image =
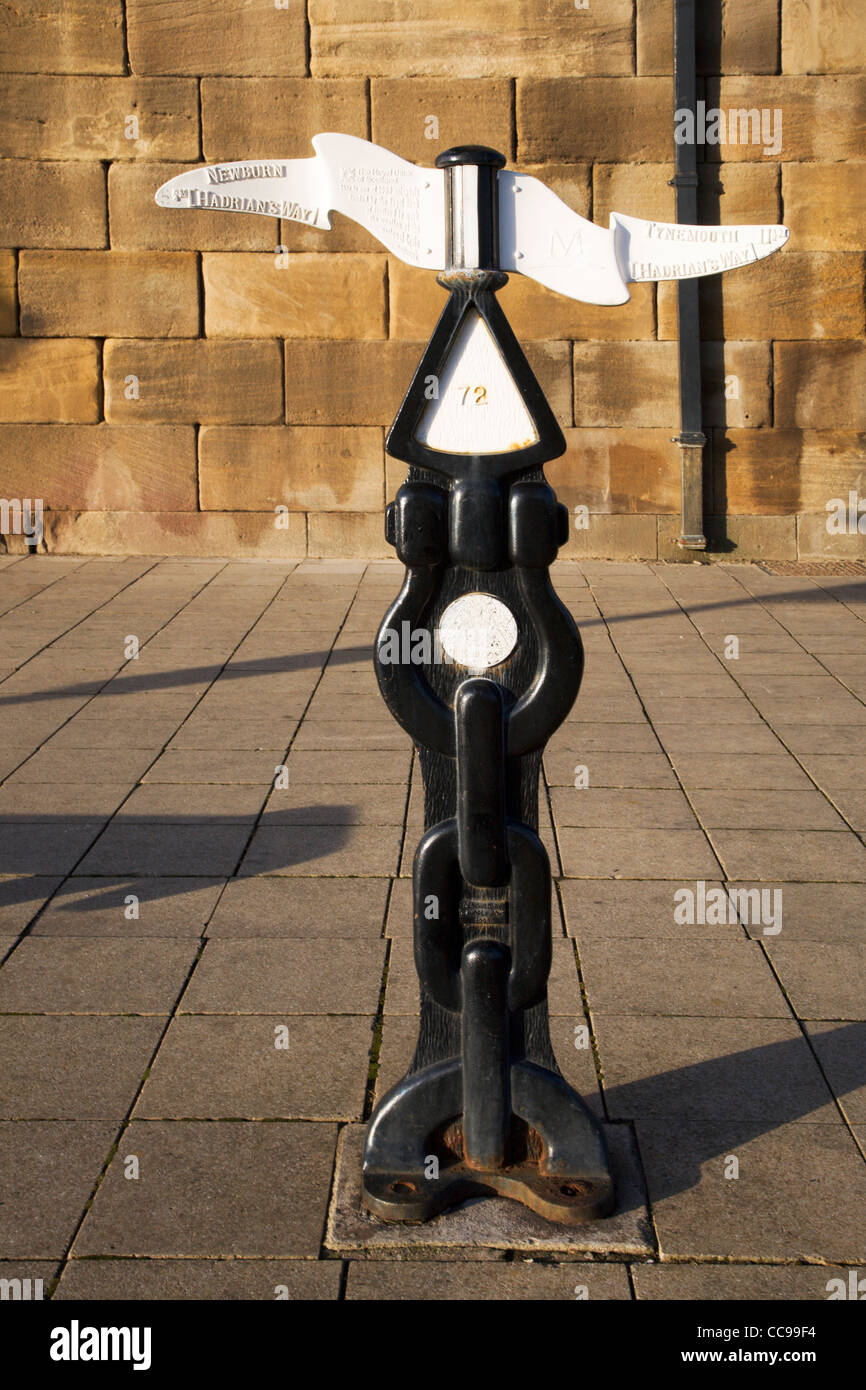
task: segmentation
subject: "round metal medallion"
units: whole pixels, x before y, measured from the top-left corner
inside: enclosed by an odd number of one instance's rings
[[[474,670],[484,670],[499,664],[509,656],[517,644],[518,632],[516,621],[508,607],[492,595],[485,593],[472,593],[461,597],[450,604],[443,613],[439,625],[439,640],[444,651],[456,663]]]

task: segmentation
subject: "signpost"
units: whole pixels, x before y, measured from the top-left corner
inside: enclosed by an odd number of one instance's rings
[[[600,1124],[559,1072],[548,1035],[547,982],[551,962],[550,867],[538,829],[538,782],[543,748],[577,698],[584,657],[578,631],[550,585],[549,568],[568,533],[568,515],[545,480],[541,465],[565,452],[565,440],[495,296],[511,271],[527,275],[559,293],[599,305],[627,302],[629,282],[689,278],[749,264],[784,245],[786,228],[678,226],[612,214],[607,231],[577,215],[537,178],[504,169],[504,156],[483,147],[455,147],[425,170],[354,136],[324,134],[314,137],[315,158],[211,166],[177,175],[155,194],[161,206],[218,208],[295,220],[327,230],[332,209],[361,222],[397,257],[433,271],[449,297],[387,439],[388,454],[408,464],[408,478],[386,511],[386,535],[405,567],[404,583],[376,638],[375,666],[383,699],[418,748],[425,789],[425,830],[413,862],[414,948],[421,989],[420,1037],[408,1075],[381,1100],[369,1122],[364,1156],[363,1195],[367,1209],[386,1221],[422,1221],[470,1196],[497,1193],[516,1198],[552,1221],[576,1224],[610,1214],[616,1197]]]

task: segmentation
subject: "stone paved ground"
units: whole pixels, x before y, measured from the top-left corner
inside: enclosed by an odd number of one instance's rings
[[[416,1029],[407,872],[420,827],[420,796],[409,743],[383,710],[370,665],[370,640],[399,579],[394,565],[8,557],[1,562],[2,862],[0,1277],[60,1277],[55,1297],[274,1297],[279,1286],[293,1297],[572,1298],[578,1285],[600,1298],[826,1297],[827,1279],[866,1262],[866,998],[863,945],[866,871],[866,583],[855,578],[773,577],[754,567],[560,564],[555,582],[580,623],[588,658],[584,690],[547,753],[542,829],[558,875],[551,1033],[565,1071],[608,1119],[635,1128],[658,1248],[652,1260],[532,1261],[495,1249],[470,1262],[335,1259],[323,1244],[339,1129],[362,1118],[407,1062]],[[744,897],[738,921],[703,912],[698,885],[768,889],[763,915]],[[680,889],[690,888],[704,921],[685,922]],[[585,1020],[593,1048],[573,1046]],[[274,786],[275,768],[287,764],[287,786]]]

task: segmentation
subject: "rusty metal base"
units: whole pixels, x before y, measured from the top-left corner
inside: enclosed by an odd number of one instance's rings
[[[460,1160],[440,1172],[438,1179],[429,1181],[423,1174],[365,1174],[362,1199],[366,1209],[384,1221],[423,1223],[444,1210],[472,1198],[495,1195],[516,1199],[544,1218],[562,1224],[579,1225],[610,1215],[614,1205],[614,1188],[609,1176],[603,1175],[594,1181],[543,1176],[536,1164],[526,1163],[512,1166],[496,1172],[477,1172]]]
[[[363,1203],[367,1210],[386,1221],[422,1222],[472,1197],[498,1195],[514,1198],[551,1221],[576,1226],[611,1214],[614,1206],[614,1185],[601,1125],[560,1074],[523,1059],[511,1064],[509,1093],[512,1107],[503,1161],[471,1165],[467,1162],[462,1112],[463,1083],[461,1058],[452,1058],[407,1075],[377,1106],[366,1136],[362,1182]]]

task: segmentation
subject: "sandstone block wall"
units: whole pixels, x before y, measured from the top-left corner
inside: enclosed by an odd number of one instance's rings
[[[375,140],[422,164],[453,143],[488,143],[551,184],[574,209],[606,226],[610,210],[673,220],[672,0],[476,0],[469,5],[443,0],[205,0],[20,0],[0,12],[0,497],[44,501],[44,548],[50,552],[350,556],[384,555],[382,511],[404,471],[384,456],[384,435],[444,298],[430,274],[394,262],[366,232],[336,215],[331,234],[260,218],[160,210],[152,194],[174,172],[207,160],[309,156],[314,132],[333,129]],[[701,146],[701,214],[706,221],[787,222],[792,241],[771,259],[702,285],[708,525],[724,555],[769,557],[864,556],[866,536],[850,525],[828,529],[828,502],[866,499],[866,345],[864,341],[866,11],[847,0],[700,0],[698,80],[707,108],[764,112],[770,139]],[[636,284],[625,307],[580,305],[515,276],[500,297],[567,434],[568,453],[547,469],[564,502],[589,513],[568,546],[573,556],[672,556],[679,501],[674,287]],[[24,537],[7,533],[0,545],[22,549]]]

